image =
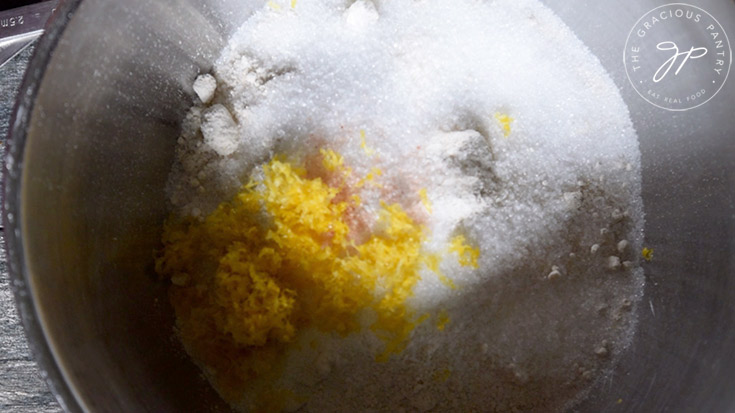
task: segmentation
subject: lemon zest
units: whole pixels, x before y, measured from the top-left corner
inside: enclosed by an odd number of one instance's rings
[[[430,270],[436,274],[442,284],[454,290],[457,288],[455,283],[441,271],[440,267],[441,257],[436,254],[430,254],[423,257],[424,263]]]
[[[376,178],[383,175],[382,170],[374,166],[366,175],[366,176],[357,182],[356,187],[357,189],[364,187],[368,182],[374,187],[379,188],[383,188],[382,184],[375,182]]]
[[[449,251],[457,253],[460,265],[465,266],[470,266],[476,269],[479,267],[478,262],[480,252],[478,248],[469,246],[466,242],[464,235],[456,235],[450,242]]]
[[[432,379],[437,382],[445,382],[448,380],[452,373],[450,369],[446,368],[434,371],[433,376],[432,374]]]
[[[344,161],[343,157],[339,154],[330,149],[319,149],[322,156],[322,164],[327,171],[333,172],[343,168],[344,166]]]
[[[182,342],[197,362],[207,366],[223,395],[234,398],[247,386],[261,394],[276,391],[266,383],[278,376],[283,364],[283,354],[301,329],[311,328],[344,336],[362,330],[360,313],[371,311],[376,319],[368,328],[385,343],[382,351],[377,354],[376,361],[384,362],[404,350],[415,327],[429,318],[428,314],[417,316],[408,305],[425,264],[446,286],[456,288],[453,282],[440,271],[441,255],[424,252],[421,245],[427,238],[427,230],[410,216],[400,204],[381,201],[377,216],[376,231],[357,243],[353,237],[349,214],[363,203],[356,191],[360,185],[348,186],[350,171],[340,153],[324,148],[321,152],[324,176],[313,177],[304,168],[277,156],[262,166],[260,178],[251,177],[232,200],[223,203],[202,220],[171,217],[165,222],[162,238],[163,247],[155,262],[156,272],[163,277],[184,282],[171,285],[169,292]],[[478,250],[467,245],[463,236],[453,238],[449,250],[457,253],[459,264],[477,266]],[[371,182],[383,172],[374,167],[360,182]],[[273,404],[266,396],[258,405],[266,409]],[[449,321],[440,315],[440,330]]]
[[[360,130],[360,137],[361,141],[360,146],[363,150],[367,156],[372,156],[375,154],[375,150],[371,148],[367,145],[366,138],[366,134],[365,130]]]
[[[500,123],[504,136],[504,137],[508,137],[511,133],[511,125],[514,120],[513,118],[506,114],[500,113],[495,113],[494,118]]]
[[[428,197],[428,196],[426,188],[421,188],[419,191],[419,195],[422,203],[426,209],[431,215],[432,212],[432,205]]]
[[[650,248],[644,247],[642,250],[642,256],[645,260],[650,262],[653,258],[654,252],[654,250]]]
[[[446,310],[441,310],[437,318],[436,326],[438,330],[443,331],[448,323],[450,322],[450,319],[448,314]]]

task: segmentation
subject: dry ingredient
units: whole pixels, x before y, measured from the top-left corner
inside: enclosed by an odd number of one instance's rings
[[[270,1],[257,10],[234,35],[210,73],[199,76],[192,87],[199,99],[184,122],[168,194],[175,211],[166,225],[156,271],[171,280],[170,297],[177,316],[177,333],[188,353],[227,401],[242,411],[559,411],[569,407],[604,376],[631,340],[643,283],[640,256],[643,224],[637,139],[622,98],[601,65],[557,17],[535,0]]]

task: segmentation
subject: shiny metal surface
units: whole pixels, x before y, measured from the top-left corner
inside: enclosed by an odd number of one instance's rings
[[[17,308],[11,287],[11,278],[8,271],[5,251],[0,249],[0,411],[18,413],[58,413],[62,411],[45,382],[41,377],[37,363],[31,352]],[[16,97],[26,69],[35,49],[35,43],[24,50],[8,63],[0,68],[0,137],[3,143],[0,151],[4,154],[5,142]],[[0,230],[0,244],[5,244],[4,230]]]
[[[204,382],[171,337],[171,318],[164,289],[151,274],[152,254],[166,210],[162,191],[172,158],[179,123],[191,99],[190,83],[199,71],[206,71],[230,31],[251,11],[234,0],[193,1],[189,0],[123,1],[89,0],[66,2],[32,62],[11,132],[13,140],[7,164],[5,219],[10,264],[20,308],[32,346],[63,406],[70,411],[229,411]],[[704,106],[685,112],[668,112],[646,103],[629,85],[622,62],[623,47],[630,28],[645,12],[665,2],[624,0],[612,2],[546,0],[599,58],[621,90],[640,136],[643,159],[643,194],[646,213],[646,244],[655,249],[655,258],[646,268],[647,288],[640,310],[640,332],[610,379],[602,382],[576,410],[584,412],[722,412],[735,411],[735,258],[735,123],[731,112],[735,104],[735,79],[730,79],[720,93]],[[727,32],[735,36],[735,3],[723,0],[694,2],[716,16]]]
[[[5,11],[0,11],[0,68],[15,56],[28,46],[43,33],[43,29],[48,19],[57,5],[57,0],[52,0],[34,4]]]

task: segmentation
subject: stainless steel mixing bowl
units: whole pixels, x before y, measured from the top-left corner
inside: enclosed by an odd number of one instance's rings
[[[152,255],[166,211],[163,190],[182,116],[193,99],[190,85],[198,72],[207,71],[228,35],[251,11],[232,0],[79,0],[65,2],[39,46],[24,83],[12,129],[5,183],[7,245],[17,300],[32,348],[59,402],[69,411],[228,411],[171,338],[172,322],[164,288],[151,274]],[[645,267],[647,282],[637,337],[609,380],[604,381],[577,410],[588,412],[716,412],[735,411],[735,121],[735,79],[731,79],[712,101],[686,112],[668,112],[648,104],[631,87],[624,71],[622,53],[627,34],[638,18],[663,1],[623,1],[549,0],[545,1],[598,56],[621,90],[639,134],[643,166],[643,195],[646,213],[646,244],[655,249],[655,259]],[[735,3],[724,0],[702,0],[696,4],[712,13],[735,37]]]

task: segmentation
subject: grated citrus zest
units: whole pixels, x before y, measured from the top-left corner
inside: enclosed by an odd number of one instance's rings
[[[506,114],[499,113],[495,113],[494,117],[500,124],[503,131],[504,136],[507,137],[511,134],[511,124],[514,120],[513,118]]]
[[[425,321],[430,315],[416,316],[407,304],[420,277],[421,266],[426,265],[448,286],[455,288],[453,282],[439,271],[441,256],[424,252],[421,244],[428,238],[426,229],[412,219],[400,204],[381,201],[377,219],[381,231],[372,232],[359,243],[355,242],[348,213],[362,205],[362,199],[346,183],[351,170],[345,167],[343,156],[329,149],[320,151],[326,177],[309,177],[308,171],[277,156],[263,166],[262,179],[251,178],[231,201],[222,203],[203,220],[170,218],[164,225],[163,248],[156,260],[156,270],[162,277],[186,279],[181,285],[170,285],[170,295],[182,341],[195,360],[207,366],[221,391],[233,397],[245,386],[278,374],[285,350],[301,329],[310,328],[346,335],[362,330],[358,315],[361,311],[372,311],[376,317],[370,328],[384,343],[383,351],[377,355],[376,361],[386,361],[404,349],[415,327]],[[453,240],[449,250],[457,252],[460,265],[477,265],[478,250],[468,247],[461,235]],[[374,167],[363,180],[372,181],[383,172]],[[339,182],[335,188],[326,182]]]
[[[382,188],[382,184],[376,183],[376,177],[382,176],[382,170],[376,167],[373,167],[370,172],[356,184],[357,189],[364,187],[366,183],[371,183],[371,185],[377,188]]]
[[[426,188],[421,188],[419,191],[419,195],[422,203],[426,209],[431,215],[432,212],[432,205],[428,197],[428,196]]]
[[[363,150],[367,156],[373,156],[375,153],[374,149],[368,147],[366,140],[366,134],[365,130],[360,130],[360,136],[361,142],[360,146]]]
[[[446,310],[441,310],[438,315],[436,325],[438,330],[443,331],[448,323],[450,322],[450,319],[448,314]]]
[[[432,378],[434,381],[439,382],[446,382],[449,378],[451,375],[451,370],[447,368],[437,370],[433,373]]]
[[[441,257],[436,254],[427,254],[423,259],[424,263],[430,270],[436,274],[442,284],[454,290],[457,288],[455,283],[441,271],[440,267]]]
[[[653,249],[649,248],[643,248],[642,251],[642,257],[647,261],[651,261],[653,257],[654,251]]]
[[[460,265],[465,266],[470,266],[476,269],[479,267],[478,262],[480,253],[478,248],[467,245],[465,237],[462,235],[457,235],[451,240],[450,244],[449,251],[457,253]]]

